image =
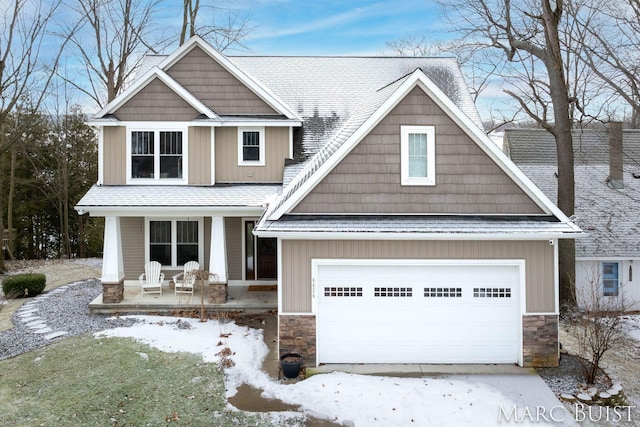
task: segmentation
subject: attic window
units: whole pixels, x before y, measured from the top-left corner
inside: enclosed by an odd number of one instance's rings
[[[254,127],[250,128],[238,128],[238,166],[264,166],[265,162],[265,147],[264,128],[260,127]]]
[[[414,185],[418,186],[422,185],[427,186],[435,185],[435,126],[401,126],[401,185],[410,186]]]

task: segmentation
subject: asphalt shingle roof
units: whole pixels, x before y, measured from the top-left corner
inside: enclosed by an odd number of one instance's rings
[[[249,184],[243,185],[189,186],[144,186],[138,185],[100,186],[94,185],[83,197],[76,206],[77,209],[88,209],[94,207],[206,207],[210,206],[251,207],[260,207],[271,198],[275,197],[281,190],[281,185],[268,185]]]
[[[640,179],[634,178],[634,174],[640,172],[640,130],[623,130],[624,188],[619,190],[611,188],[607,183],[609,172],[609,150],[608,133],[601,131],[574,131],[576,203],[575,211],[577,218],[576,223],[589,235],[576,240],[576,256],[592,258],[617,257],[640,257]],[[557,200],[557,163],[555,140],[547,131],[532,129],[506,130],[506,149],[510,154],[512,159],[523,172],[552,200]]]
[[[524,234],[535,236],[546,234],[570,233],[575,231],[569,226],[549,217],[537,217],[454,216],[331,216],[286,215],[276,221],[264,221],[260,227],[260,231],[271,232],[313,232],[318,234],[332,232],[375,233],[381,234],[388,233],[425,234],[499,234],[503,235],[516,234],[520,237]]]

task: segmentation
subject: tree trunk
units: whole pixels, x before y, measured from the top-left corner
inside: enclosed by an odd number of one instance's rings
[[[0,177],[0,231],[2,234],[2,238],[3,240],[1,245],[0,243],[0,274],[6,271],[4,260],[4,232],[5,228],[4,219],[3,193],[3,179],[1,174]],[[0,152],[0,171],[2,171],[2,161],[4,157]]]
[[[13,218],[13,211],[15,187],[15,178],[16,156],[16,151],[14,146],[11,149],[10,181],[9,193],[7,203],[7,217],[8,239],[8,254],[11,259],[15,258],[14,257],[15,245],[15,240]]]
[[[549,78],[549,90],[553,108],[554,122],[551,130],[555,138],[557,151],[558,189],[558,206],[563,213],[569,217],[574,214],[575,204],[574,159],[572,137],[572,125],[570,115],[570,107],[567,84],[565,78],[562,53],[559,37],[559,24],[562,13],[562,1],[558,0],[554,9],[549,0],[542,0],[542,22],[545,30],[546,46],[546,54],[543,59]],[[576,302],[575,291],[575,240],[561,240],[559,247],[559,297],[561,307],[573,306]]]

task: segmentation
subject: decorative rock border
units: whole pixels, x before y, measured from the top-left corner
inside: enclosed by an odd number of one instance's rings
[[[619,383],[615,383],[608,390],[599,391],[597,387],[592,387],[585,391],[574,394],[561,394],[560,399],[567,402],[573,403],[578,401],[587,405],[596,405],[612,407],[621,407],[629,405],[626,396],[622,387]]]

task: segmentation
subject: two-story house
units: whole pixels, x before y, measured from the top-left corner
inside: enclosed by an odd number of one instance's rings
[[[125,282],[137,279],[147,261],[156,260],[168,271],[178,271],[186,261],[195,260],[230,287],[267,279],[278,281],[279,352],[300,352],[308,363],[517,363],[528,367],[558,364],[558,239],[578,236],[582,232],[488,139],[456,62],[449,58],[333,57],[226,57],[195,36],[169,56],[148,57],[142,76],[90,121],[99,129],[99,178],[75,209],[105,218],[102,298],[116,303],[122,299]]]

